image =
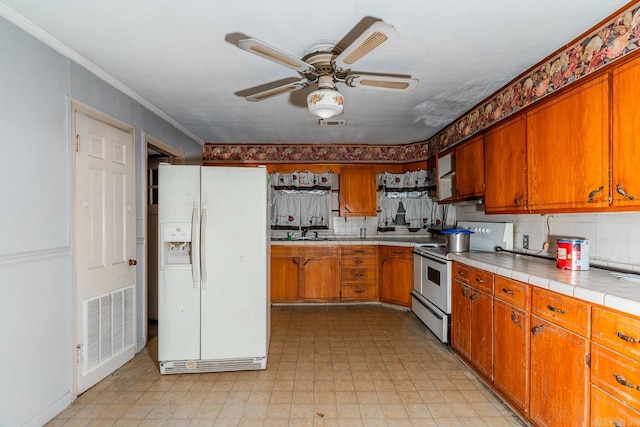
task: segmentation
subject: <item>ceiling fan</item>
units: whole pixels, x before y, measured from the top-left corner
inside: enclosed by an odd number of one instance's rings
[[[295,70],[302,76],[300,80],[284,84],[254,93],[244,98],[250,101],[261,101],[279,95],[299,90],[316,84],[318,88],[307,96],[307,105],[310,112],[324,119],[343,113],[344,96],[336,88],[336,83],[342,83],[350,87],[359,87],[400,92],[409,91],[417,86],[418,79],[380,74],[362,73],[350,70],[353,64],[383,45],[397,38],[399,34],[393,26],[382,21],[375,21],[362,32],[350,45],[343,49],[330,45],[321,45],[313,48],[310,53],[300,59],[256,39],[250,38],[239,40],[237,46],[241,49]]]

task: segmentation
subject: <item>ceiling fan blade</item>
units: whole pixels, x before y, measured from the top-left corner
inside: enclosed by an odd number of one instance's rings
[[[334,63],[337,69],[342,70],[346,70],[351,68],[353,64],[385,43],[396,39],[399,35],[395,27],[382,21],[376,21],[370,26],[351,44],[335,58]]]
[[[300,72],[311,71],[314,67],[307,63],[287,53],[256,39],[249,38],[238,41],[237,45],[239,48],[277,63]]]
[[[354,87],[361,87],[373,89],[383,90],[404,91],[408,92],[416,87],[418,83],[417,79],[405,77],[396,77],[385,75],[377,75],[357,73],[353,73],[346,77],[345,83],[349,86]]]
[[[258,92],[245,97],[246,100],[254,102],[261,101],[272,97],[291,92],[307,87],[309,83],[306,79],[302,79],[302,80],[295,82],[288,83]]]

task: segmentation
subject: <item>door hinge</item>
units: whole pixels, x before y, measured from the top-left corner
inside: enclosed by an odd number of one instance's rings
[[[80,136],[81,135],[77,134],[75,140],[75,151],[78,152],[80,151]]]
[[[586,366],[590,368],[591,366],[591,356],[590,352],[587,352],[585,356],[585,362]]]
[[[76,347],[76,361],[77,363],[81,363],[82,357],[82,345],[80,344],[79,343]]]

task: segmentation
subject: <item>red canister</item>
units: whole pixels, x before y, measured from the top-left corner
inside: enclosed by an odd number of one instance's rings
[[[557,268],[568,270],[589,270],[589,259],[588,240],[580,239],[557,239]]]

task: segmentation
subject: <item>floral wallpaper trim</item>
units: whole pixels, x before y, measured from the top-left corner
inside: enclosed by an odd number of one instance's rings
[[[640,45],[640,1],[636,3],[604,25],[543,63],[538,65],[499,91],[487,101],[477,106],[433,137],[428,140],[430,147],[435,146],[438,151],[455,144],[526,107],[546,96],[596,71],[610,63],[636,50]]]
[[[402,163],[423,160],[436,153],[428,150],[426,142],[401,145],[346,145],[342,144],[320,145],[264,144],[247,145],[243,144],[205,144],[203,151],[203,162],[235,162],[258,163],[298,163],[311,162],[344,163],[354,162],[367,163]]]
[[[543,63],[536,66],[499,91],[488,100],[475,107],[427,141],[398,145],[345,145],[341,144],[319,145],[272,144],[205,144],[203,151],[203,162],[289,163],[308,162],[319,162],[404,163],[424,160],[438,152],[475,134],[552,93],[600,69],[610,63],[636,50],[640,45],[640,2],[636,2],[622,13],[591,33]]]

